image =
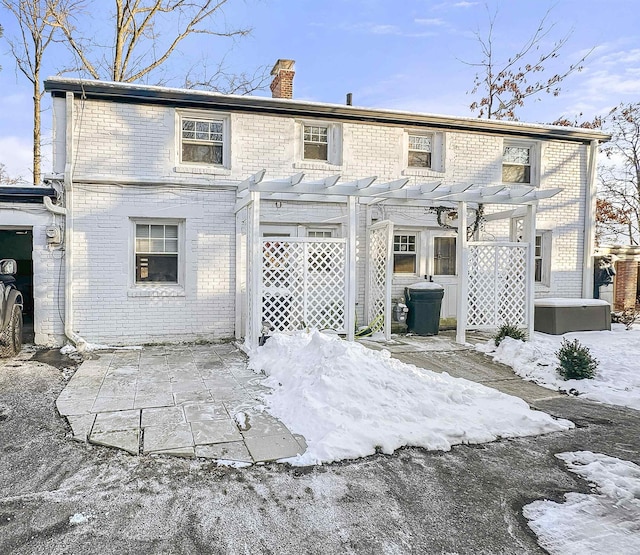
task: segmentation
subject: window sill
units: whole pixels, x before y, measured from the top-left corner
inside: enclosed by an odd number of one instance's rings
[[[177,285],[139,285],[133,287],[128,290],[127,295],[129,297],[186,297],[184,287]]]
[[[215,175],[222,175],[226,176],[231,175],[231,170],[222,166],[207,166],[185,165],[180,165],[173,168],[175,173],[192,174]]]
[[[297,161],[299,162],[294,162],[293,167],[296,169],[315,169],[324,170],[341,171],[343,166],[341,165],[332,164],[326,161]]]
[[[440,176],[445,171],[436,170],[432,168],[406,168],[402,171],[402,175],[409,176],[427,177],[432,176]]]

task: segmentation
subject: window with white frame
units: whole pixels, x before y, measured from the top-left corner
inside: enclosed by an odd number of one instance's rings
[[[332,238],[334,235],[334,229],[313,229],[309,228],[306,232],[307,237],[314,238]]]
[[[445,169],[445,150],[446,134],[442,132],[434,131],[427,132],[422,130],[410,129],[406,129],[404,133],[404,166],[403,175],[427,176],[431,175],[435,172],[443,172]]]
[[[226,149],[228,144],[227,131],[227,118],[209,118],[194,114],[180,114],[179,122],[180,134],[180,163],[185,164],[224,166],[227,155]]]
[[[313,160],[328,161],[329,130],[328,126],[312,125],[304,125],[303,130],[303,158],[306,160]]]
[[[408,134],[408,167],[413,168],[432,168],[433,135],[420,135]]]
[[[179,265],[180,261],[179,244],[179,226],[178,222],[165,223],[164,222],[135,222],[135,284],[178,284],[180,280]]]
[[[325,167],[327,165],[341,166],[342,162],[342,124],[336,123],[313,121],[296,121],[297,140],[295,147],[295,154],[296,160],[293,166],[304,169]]]
[[[552,240],[552,232],[547,229],[542,231],[536,231],[534,246],[534,281],[541,285],[550,286],[550,275]],[[511,240],[518,242],[523,241],[524,231],[524,218],[513,218],[511,222]]]
[[[537,154],[538,150],[535,144],[516,141],[511,141],[505,140],[503,148],[502,167],[502,182],[516,184],[535,184],[537,180]]]
[[[405,232],[394,234],[393,249],[393,272],[400,274],[417,274],[417,233]]]

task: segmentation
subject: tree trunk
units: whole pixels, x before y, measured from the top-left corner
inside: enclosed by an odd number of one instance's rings
[[[40,185],[41,181],[41,98],[39,74],[39,69],[34,73],[33,88],[33,114],[34,118],[33,135],[33,185]]]

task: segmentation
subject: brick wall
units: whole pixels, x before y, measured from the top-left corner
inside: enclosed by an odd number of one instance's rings
[[[614,280],[614,310],[619,311],[634,308],[636,304],[638,272],[638,261],[621,259],[615,263],[616,274]]]
[[[454,132],[441,134],[440,171],[406,169],[406,131],[403,127],[352,123],[337,124],[341,137],[341,156],[334,165],[300,160],[301,122],[292,118],[253,114],[227,114],[231,131],[229,165],[225,168],[182,168],[177,158],[176,110],[166,107],[77,100],[75,106],[77,155],[75,173],[78,190],[76,197],[76,281],[75,285],[76,331],[91,341],[122,343],[168,340],[212,339],[233,336],[235,296],[235,246],[234,185],[265,167],[268,180],[304,171],[308,180],[341,174],[343,182],[375,175],[381,183],[407,176],[411,184],[430,183],[492,185],[501,182],[502,138],[488,135]],[[583,219],[581,211],[585,188],[586,146],[556,141],[547,143],[541,150],[541,188],[563,187],[562,194],[539,202],[538,229],[552,229],[551,285],[536,287],[536,296],[581,296]],[[186,232],[184,296],[137,296],[132,287],[132,219],[136,217],[180,218]],[[261,221],[271,223],[346,224],[347,213],[345,205],[303,204],[284,200],[277,209],[274,203],[264,202]],[[381,217],[391,219],[397,226],[424,232],[437,228],[434,217],[418,206],[383,207]],[[359,207],[358,280],[359,318],[362,322],[366,260],[366,209]],[[481,239],[508,238],[507,223],[486,225]],[[396,276],[392,293],[396,298],[416,276]],[[509,206],[489,207],[489,210],[505,210]],[[422,278],[423,263],[417,277]]]

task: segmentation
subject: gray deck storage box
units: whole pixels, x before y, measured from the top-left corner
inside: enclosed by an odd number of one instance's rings
[[[534,331],[557,335],[577,331],[588,331],[611,330],[610,304],[602,299],[548,298],[546,299],[537,299],[533,302],[535,306],[534,319]]]

